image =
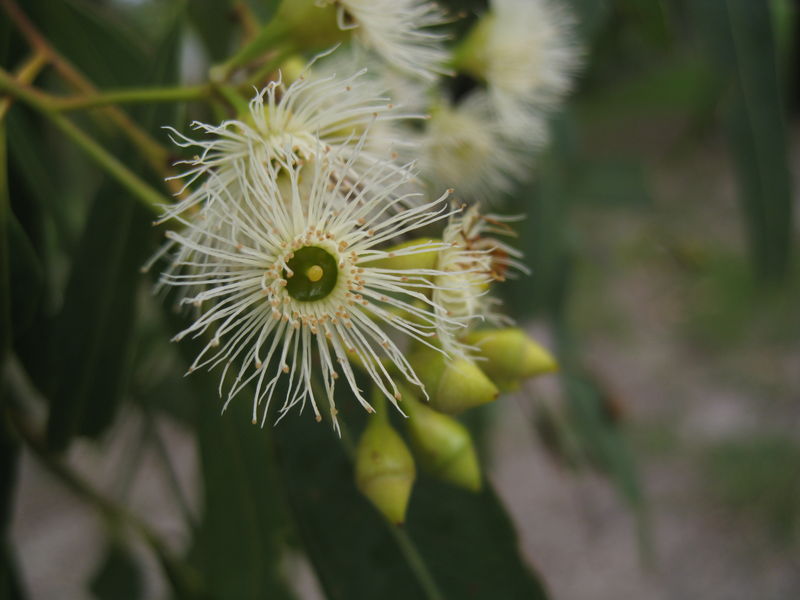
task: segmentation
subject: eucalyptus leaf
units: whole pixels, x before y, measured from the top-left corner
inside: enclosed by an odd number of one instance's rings
[[[92,578],[90,584],[90,589],[96,600],[137,600],[143,597],[144,588],[141,570],[135,559],[125,547],[119,541],[111,541],[105,550],[103,558]]]
[[[405,527],[398,528],[387,523],[356,489],[351,455],[329,426],[315,423],[307,414],[288,416],[275,427],[280,463],[293,515],[305,549],[329,600],[433,598],[471,599],[516,598],[536,599],[546,597],[542,584],[521,558],[514,529],[502,505],[489,485],[478,495],[424,478],[418,482],[412,495]],[[345,421],[361,408],[356,406],[355,411],[343,409],[341,417]]]
[[[749,0],[699,0],[691,5],[697,33],[723,76],[725,85],[724,125],[738,178],[742,209],[749,236],[752,258],[756,274],[767,280],[782,279],[787,273],[792,242],[792,191],[785,116],[778,73],[776,46],[770,2],[753,2]]]
[[[51,400],[51,410],[48,422],[48,441],[53,449],[63,449],[74,435],[80,433],[97,435],[110,423],[124,389],[129,365],[131,335],[136,319],[136,293],[140,268],[149,250],[147,242],[152,233],[149,214],[132,199],[121,194],[117,185],[105,184],[95,199],[77,252],[73,260],[73,268],[65,294],[64,304],[58,318],[53,361],[59,378]]]

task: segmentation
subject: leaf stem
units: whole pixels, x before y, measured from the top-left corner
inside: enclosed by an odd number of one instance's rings
[[[62,115],[50,109],[46,96],[35,90],[18,82],[0,67],[0,90],[8,92],[37,110],[45,116],[58,128],[96,162],[156,214],[160,214],[165,206],[170,204],[170,200],[149,185],[131,171],[97,142]]]
[[[174,102],[200,100],[210,95],[211,87],[204,85],[197,86],[180,86],[160,88],[137,88],[113,90],[63,98],[51,98],[49,102],[52,110],[63,112],[102,107],[117,104],[153,103],[164,102]]]
[[[99,92],[94,85],[50,44],[19,6],[15,0],[0,0],[0,4],[34,50],[45,57],[58,73],[78,91],[86,95],[95,95]],[[108,106],[103,109],[108,118],[128,137],[147,160],[150,167],[160,176],[166,179],[172,175],[168,165],[169,152],[117,107]]]

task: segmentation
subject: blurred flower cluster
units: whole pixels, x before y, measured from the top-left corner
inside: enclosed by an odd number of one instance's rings
[[[252,396],[252,423],[266,424],[298,407],[341,430],[334,391],[338,382],[371,415],[356,450],[356,478],[359,488],[391,522],[402,522],[417,468],[405,440],[390,424],[388,403],[405,417],[410,444],[419,463],[438,477],[471,490],[480,488],[481,478],[470,434],[452,415],[492,401],[527,378],[557,368],[552,357],[505,316],[492,288],[507,278],[528,273],[521,255],[513,248],[515,218],[487,212],[501,207],[503,195],[530,173],[537,152],[546,142],[546,118],[567,92],[581,56],[572,41],[570,16],[556,0],[493,0],[464,36],[454,35],[460,17],[420,0],[284,0],[270,23],[226,63],[212,71],[219,81],[231,81],[266,56],[272,61],[264,86],[235,117],[214,125],[194,122],[197,137],[171,129],[172,141],[196,154],[183,164],[181,199],[166,210],[162,220],[171,224],[167,242],[154,259],[168,260],[159,285],[176,288],[179,304],[191,306],[194,321],[175,337],[198,336],[205,345],[189,369],[218,368],[225,405],[241,392]]]

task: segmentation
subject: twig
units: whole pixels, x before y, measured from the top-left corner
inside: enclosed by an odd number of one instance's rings
[[[170,200],[153,188],[131,171],[97,142],[62,115],[51,110],[47,102],[47,96],[30,87],[20,84],[4,70],[0,68],[0,89],[11,93],[19,99],[25,102],[51,120],[54,124],[103,168],[155,213],[160,214],[165,206],[170,205]]]
[[[15,79],[22,84],[28,85],[32,82],[47,63],[47,58],[41,52],[35,51],[16,72]],[[5,98],[0,98],[0,122],[4,119],[13,102],[13,97],[10,96]]]
[[[31,46],[38,53],[42,54],[60,75],[78,91],[86,95],[96,95],[99,91],[89,80],[51,45],[21,9],[15,0],[0,0],[0,4]],[[104,113],[124,132],[143,155],[152,169],[165,179],[172,175],[171,170],[168,166],[169,152],[143,130],[119,108],[110,106],[103,109]]]

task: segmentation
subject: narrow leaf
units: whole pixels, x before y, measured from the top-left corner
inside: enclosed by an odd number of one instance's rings
[[[726,83],[725,128],[738,176],[742,209],[745,217],[755,271],[762,279],[775,280],[783,278],[787,272],[791,247],[792,203],[786,126],[778,74],[777,57],[771,12],[771,3],[748,0],[702,0],[691,3],[700,37],[709,49]]]
[[[502,506],[490,486],[478,495],[426,479],[420,480],[413,494],[405,527],[398,529],[384,521],[356,489],[351,458],[329,427],[315,424],[308,416],[291,415],[275,427],[280,463],[289,494],[290,504],[306,550],[328,598],[352,600],[378,598],[392,599],[419,598],[485,599],[496,598],[546,598],[542,585],[521,559],[514,530]],[[340,551],[346,540],[348,552]]]
[[[57,386],[53,394],[48,429],[48,441],[54,449],[63,449],[73,435],[78,433],[97,434],[110,422],[126,381],[131,333],[136,317],[136,292],[140,266],[147,256],[147,240],[152,233],[148,214],[131,198],[121,195],[116,185],[106,184],[95,199],[76,256],[57,325],[59,333],[55,345],[54,365],[59,374]]]

